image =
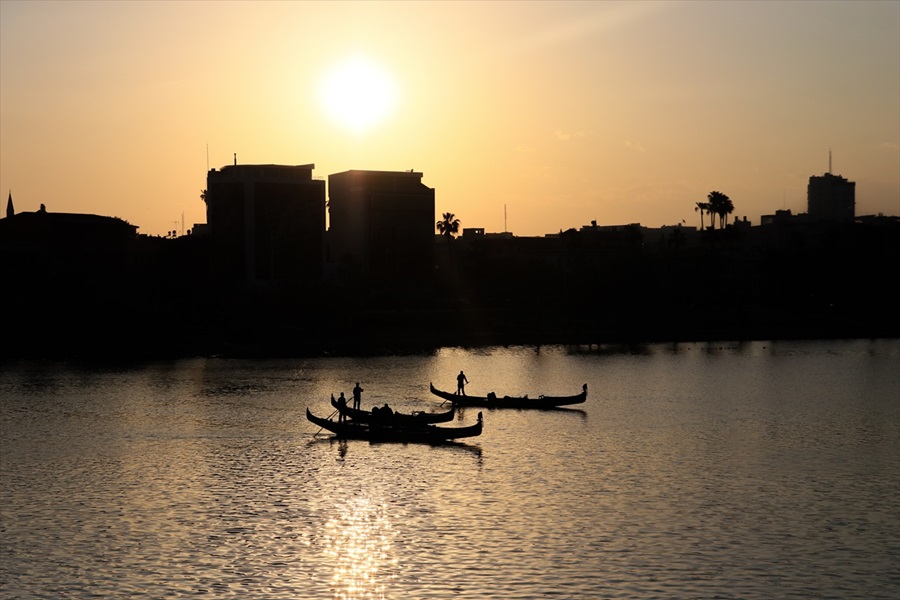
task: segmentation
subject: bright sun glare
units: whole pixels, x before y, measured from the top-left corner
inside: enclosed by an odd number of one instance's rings
[[[396,93],[394,84],[388,73],[372,62],[360,55],[346,60],[332,68],[323,80],[319,88],[319,100],[326,113],[339,124],[356,133],[360,133],[372,127],[385,119],[393,109],[396,101]]]

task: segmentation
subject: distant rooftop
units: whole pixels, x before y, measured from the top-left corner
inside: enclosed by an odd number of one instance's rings
[[[305,181],[312,180],[312,174],[315,164],[297,165],[254,164],[224,165],[220,170],[211,169],[208,174],[208,180],[216,182],[258,180],[281,181]]]
[[[289,165],[267,164],[242,164],[226,165],[220,168],[219,171],[231,170],[248,168],[297,169],[313,170],[315,167],[314,163],[302,165]],[[212,169],[212,171],[216,171],[216,169]]]
[[[332,174],[336,175],[354,174],[361,175],[385,176],[394,177],[403,176],[417,178],[421,178],[424,174],[421,172],[417,172],[413,170],[399,171],[360,170],[351,169],[343,172]]]

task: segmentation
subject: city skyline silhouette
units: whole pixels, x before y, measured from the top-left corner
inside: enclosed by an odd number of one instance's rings
[[[113,217],[39,211],[17,213],[10,194],[6,217],[0,220],[0,260],[5,267],[2,311],[10,316],[3,351],[8,358],[112,356],[131,359],[206,355],[250,356],[395,353],[454,346],[641,343],[728,339],[887,337],[900,335],[891,274],[900,260],[900,217],[855,215],[855,182],[833,174],[809,177],[808,214],[779,210],[754,225],[746,219],[728,219],[733,206],[727,195],[714,190],[695,209],[709,220],[704,230],[682,225],[664,228],[592,223],[541,237],[486,232],[481,228],[462,228],[453,213],[435,214],[435,193],[417,172],[350,171],[333,175],[327,205],[324,181],[312,178],[313,165],[234,165],[211,171],[204,197],[210,221],[190,235],[165,237],[137,235],[137,226]],[[325,229],[325,209],[331,214],[330,228]]]
[[[436,191],[436,213],[453,212],[469,227],[533,237],[595,222],[660,227],[692,222],[690,210],[714,189],[729,195],[741,215],[751,219],[780,210],[805,211],[807,178],[812,174],[841,173],[858,183],[856,214],[897,214],[900,195],[900,4],[893,2],[769,3],[578,2],[492,3],[214,3],[37,3],[4,1],[0,9],[0,190],[11,190],[21,212],[44,205],[54,212],[111,215],[140,226],[141,234],[163,235],[204,221],[204,206],[197,198],[209,169],[233,163],[316,164],[315,178],[354,169],[422,172]],[[255,24],[234,31],[234,22]]]

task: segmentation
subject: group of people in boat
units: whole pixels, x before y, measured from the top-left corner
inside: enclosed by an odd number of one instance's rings
[[[374,406],[371,412],[373,420],[384,421],[389,420],[393,415],[393,410],[386,402],[382,407]],[[335,401],[333,393],[331,397],[339,406],[338,415],[338,422],[347,422],[347,413],[344,409],[348,407],[348,401],[343,391],[339,393],[339,397]],[[361,387],[359,382],[356,382],[355,386],[352,391],[352,408],[356,410],[361,410],[361,395],[364,390]]]
[[[386,402],[383,407],[379,407],[375,406],[372,410],[372,422],[378,423],[389,422],[393,416],[393,411],[389,405]]]
[[[393,409],[386,403],[381,407],[375,406],[372,410],[372,420],[382,422],[389,421],[393,415]],[[348,401],[342,390],[336,402],[333,393],[331,399],[339,405],[338,416],[338,422],[347,422],[347,415],[344,409],[348,407]],[[361,410],[361,395],[364,390],[361,387],[359,382],[356,382],[352,392],[352,409]],[[456,394],[465,395],[465,386],[468,382],[467,377],[461,369],[457,377],[458,386]]]

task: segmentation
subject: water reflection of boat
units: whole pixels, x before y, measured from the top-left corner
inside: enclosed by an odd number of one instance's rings
[[[427,443],[434,444],[462,438],[475,437],[481,435],[483,428],[483,420],[481,412],[475,425],[456,427],[445,427],[431,424],[415,425],[400,422],[394,423],[388,419],[380,420],[370,423],[355,421],[338,422],[331,419],[315,416],[307,407],[307,419],[314,424],[335,434],[336,437],[346,439],[358,439],[381,442]]]
[[[456,413],[455,405],[448,411],[436,413],[417,411],[408,414],[394,411],[392,418],[395,422],[412,425],[417,425],[441,423],[452,421]],[[377,412],[373,416],[373,412],[359,409],[355,409],[345,405],[341,405],[336,399],[332,398],[331,402],[333,407],[344,414],[349,419],[360,422],[369,423],[378,418]]]
[[[479,459],[482,457],[482,448],[473,441],[461,440],[447,440],[439,443],[419,444],[446,451],[470,454]],[[334,435],[313,437],[307,441],[306,446],[311,449],[320,446],[326,445],[337,448],[337,451],[341,459],[346,458],[352,447],[351,440],[340,438]]]
[[[430,384],[431,393],[453,403],[456,407],[470,406],[492,408],[543,409],[553,409],[558,407],[584,403],[587,396],[587,384],[584,384],[581,393],[569,396],[548,396],[542,395],[536,398],[529,398],[528,396],[514,397],[507,396],[499,397],[492,392],[485,396],[478,396],[462,395],[440,390]]]

